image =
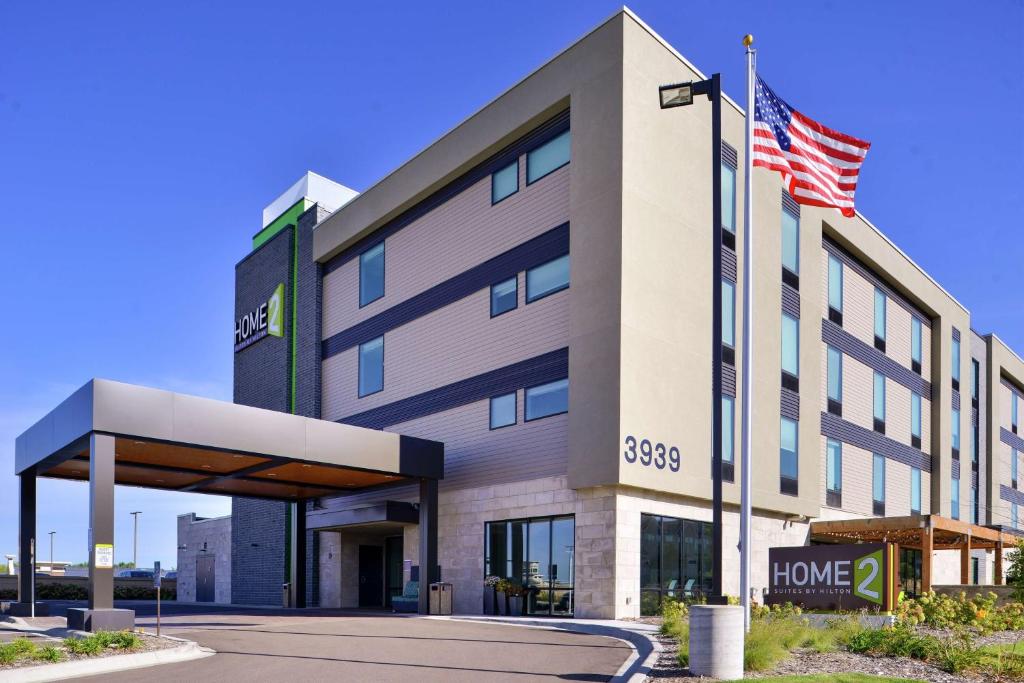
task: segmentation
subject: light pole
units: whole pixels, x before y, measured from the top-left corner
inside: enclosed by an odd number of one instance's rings
[[[722,275],[722,218],[721,137],[721,76],[716,72],[710,79],[659,86],[660,107],[664,109],[690,105],[695,95],[706,95],[712,104],[712,229],[710,234],[712,243],[712,367],[712,417],[711,434],[713,497],[713,528],[712,587],[708,602],[712,604],[725,604],[727,600],[722,589],[723,570],[722,453]]]
[[[138,515],[142,513],[141,511],[134,511],[130,513],[134,517],[133,551],[133,558],[132,567],[133,569],[137,568],[137,556],[138,524]]]
[[[51,531],[47,533],[49,533],[50,539],[50,555],[51,573],[53,569],[52,567],[54,556],[54,537],[57,531]]]

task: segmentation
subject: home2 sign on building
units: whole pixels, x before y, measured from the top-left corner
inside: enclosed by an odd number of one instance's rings
[[[283,337],[283,329],[284,283],[277,286],[269,299],[258,307],[236,320],[234,332],[234,351],[237,352],[268,336]]]

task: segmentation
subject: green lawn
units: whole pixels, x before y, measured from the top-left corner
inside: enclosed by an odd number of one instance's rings
[[[844,673],[842,674],[825,674],[770,677],[754,679],[744,679],[748,681],[754,680],[760,683],[868,683],[877,682],[900,683],[920,683],[911,679],[889,678],[856,673]]]

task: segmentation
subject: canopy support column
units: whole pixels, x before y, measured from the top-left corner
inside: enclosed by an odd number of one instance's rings
[[[35,601],[35,557],[37,526],[36,510],[36,474],[34,469],[28,469],[19,475],[20,490],[19,507],[19,538],[18,603],[11,606],[11,613],[16,616],[27,616],[46,615],[46,609],[38,610]]]
[[[970,583],[970,562],[971,536],[967,535],[964,543],[961,548],[960,559],[960,581],[961,585],[966,585]]]
[[[306,608],[306,556],[307,550],[306,535],[306,506],[305,501],[291,503],[291,540],[290,551],[291,585],[291,607]]]
[[[921,590],[923,594],[932,591],[932,571],[933,549],[933,542],[932,531],[929,526],[921,530],[922,573],[922,581]]]
[[[422,614],[429,614],[429,585],[440,580],[437,560],[438,556],[437,546],[438,540],[438,481],[434,479],[422,478],[420,482],[419,511],[419,558],[420,566],[418,611]]]
[[[67,611],[68,628],[89,631],[130,629],[134,627],[134,610],[113,609],[114,563],[114,494],[115,472],[115,437],[94,432],[90,434],[89,461],[89,592],[87,609],[73,608]]]
[[[995,551],[993,585],[1003,585],[1003,544],[1002,540],[996,541]]]

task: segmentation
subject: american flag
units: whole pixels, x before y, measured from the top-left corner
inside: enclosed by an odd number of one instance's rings
[[[854,196],[860,168],[870,147],[870,143],[828,128],[797,111],[774,93],[758,75],[756,80],[753,152],[753,165],[780,171],[791,196],[799,204],[838,208],[844,216],[854,217]]]

